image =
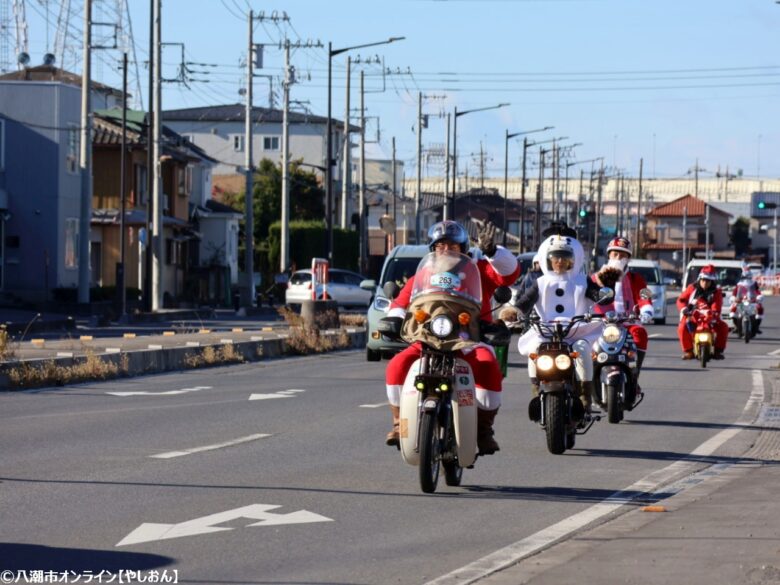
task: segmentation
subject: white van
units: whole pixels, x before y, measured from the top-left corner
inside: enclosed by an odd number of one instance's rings
[[[730,292],[741,278],[743,267],[743,262],[738,260],[704,259],[694,259],[689,262],[683,280],[683,291],[689,285],[695,283],[698,275],[702,267],[710,264],[715,267],[718,277],[718,284],[723,291],[723,305],[721,318],[725,320],[729,320],[729,302]]]
[[[630,259],[628,265],[628,271],[637,273],[643,277],[654,296],[653,300],[654,320],[655,324],[665,324],[667,316],[666,287],[664,283],[660,266],[657,262],[651,260],[637,259]]]

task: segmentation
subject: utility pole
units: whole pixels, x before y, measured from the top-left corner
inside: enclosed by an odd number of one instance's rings
[[[449,190],[450,168],[450,122],[451,114],[447,112],[446,121],[446,133],[445,156],[445,184],[444,191],[443,214],[443,219],[446,220],[449,218]]]
[[[281,227],[280,273],[283,273],[288,267],[290,263],[289,254],[290,189],[289,170],[289,109],[290,87],[294,81],[294,72],[290,66],[290,45],[289,40],[285,38],[285,69],[283,87],[283,114],[282,137],[282,170]]]
[[[643,216],[642,211],[642,193],[643,171],[643,158],[640,158],[639,179],[638,189],[639,187],[637,210],[637,222],[635,236],[635,250],[634,257],[638,258],[641,251],[641,244],[640,240],[641,236],[641,231],[640,227]]]
[[[163,249],[163,230],[161,164],[161,119],[162,115],[161,92],[161,0],[156,0],[154,19],[155,27],[154,48],[154,82],[153,109],[155,113],[153,121],[153,165],[152,170],[154,174],[153,183],[153,218],[151,243],[152,247],[152,311],[157,311],[162,308],[162,289]]]
[[[139,270],[143,273],[139,275],[139,283],[144,283],[140,286],[143,290],[144,309],[150,312],[152,307],[151,292],[152,253],[151,238],[151,228],[154,209],[154,203],[151,195],[153,191],[153,174],[152,170],[154,163],[152,148],[153,138],[153,122],[156,114],[152,108],[151,97],[154,92],[154,71],[155,51],[154,38],[155,22],[153,17],[157,0],[150,0],[150,10],[148,88],[149,106],[147,129],[147,141],[146,206],[144,254],[143,264],[139,263]]]
[[[127,78],[128,56],[127,51],[123,51],[123,78],[122,101],[122,134],[120,168],[120,234],[119,238],[120,248],[120,261],[117,269],[116,285],[120,295],[120,319],[124,320],[126,317],[126,289],[125,266],[126,249],[125,242],[126,182],[127,131]]]
[[[526,201],[525,197],[526,191],[526,153],[528,145],[528,141],[527,137],[524,137],[523,144],[522,169],[521,184],[521,207],[520,230],[520,251],[521,253],[525,252],[525,239]]]
[[[598,250],[602,209],[602,190],[604,175],[604,163],[602,158],[600,169],[598,174],[597,191],[597,199],[595,211],[593,244],[592,257],[593,258],[591,270],[595,272],[597,268]]]
[[[539,172],[539,180],[537,184],[536,205],[536,211],[534,237],[534,248],[537,250],[541,242],[541,226],[542,204],[543,186],[544,174],[545,150],[540,146],[539,157],[540,157]]]
[[[92,206],[92,131],[90,114],[91,104],[91,37],[92,15],[92,0],[85,0],[84,21],[83,64],[81,94],[81,119],[80,170],[81,179],[80,212],[78,283],[78,303],[86,306],[90,301],[90,230]]]
[[[398,196],[397,192],[396,161],[396,143],[394,135],[392,138],[392,191],[393,203],[392,207],[393,211],[392,218],[393,216],[393,228],[392,245],[395,246],[397,237],[397,200]]]
[[[343,167],[341,207],[341,217],[340,226],[342,230],[348,229],[348,210],[351,191],[351,164],[350,121],[350,89],[351,67],[351,56],[348,55],[346,69],[346,86],[345,107],[344,130],[344,144]]]
[[[420,236],[421,220],[420,216],[421,202],[421,188],[422,156],[422,92],[418,92],[417,138],[417,164],[416,187],[415,210],[415,243],[420,244]]]
[[[253,162],[253,108],[254,46],[253,37],[254,13],[251,9],[248,14],[247,76],[246,87],[244,148],[245,152],[245,264],[245,280],[243,284],[242,306],[247,309],[254,306],[255,295],[253,274],[254,270],[253,262],[254,258],[253,178],[254,167]]]
[[[680,272],[685,272],[686,265],[687,247],[687,206],[684,206],[683,210],[682,233],[683,239],[682,262],[682,271]]]
[[[620,219],[621,207],[621,194],[620,190],[622,175],[617,175],[615,182],[615,203],[616,207],[615,224],[615,236],[620,235],[620,231],[621,225],[620,226],[621,217]]]
[[[368,214],[366,213],[365,190],[365,110],[364,97],[365,93],[364,86],[364,70],[360,71],[360,126],[361,128],[360,137],[359,186],[359,204],[360,208],[359,215],[359,228],[360,232],[359,237],[359,264],[361,273],[365,272],[366,255],[368,231],[367,227],[368,219]]]

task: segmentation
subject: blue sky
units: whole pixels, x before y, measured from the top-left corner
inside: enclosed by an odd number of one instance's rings
[[[478,172],[471,154],[479,151],[481,142],[488,155],[488,174],[503,175],[504,131],[517,132],[552,125],[556,130],[532,138],[569,137],[568,143],[579,142],[573,161],[600,157],[636,177],[640,158],[644,158],[645,177],[683,177],[697,159],[705,177],[720,169],[749,175],[780,177],[780,4],[767,0],[291,0],[274,3],[245,0],[163,0],[163,41],[185,43],[187,60],[218,66],[193,68],[211,73],[191,75],[211,82],[192,82],[190,88],[166,83],[163,99],[165,109],[240,102],[243,70],[237,65],[246,52],[246,10],[287,12],[289,23],[258,22],[254,42],[267,43],[263,73],[279,77],[284,57],[276,44],[287,34],[293,40],[314,40],[340,48],[405,35],[405,41],[349,53],[364,60],[377,55],[394,74],[381,77],[381,66],[366,63],[366,103],[372,137],[376,137],[376,115],[379,119],[381,146],[389,153],[390,137],[396,136],[398,157],[407,161],[407,173],[414,172],[417,91],[442,98],[426,100],[424,111],[434,116],[423,133],[424,146],[445,141],[445,123],[436,114],[509,102],[508,108],[462,116],[458,123],[459,169],[468,162],[470,176]],[[326,48],[297,49],[292,56],[300,82],[293,87],[291,99],[304,101],[314,114],[326,114]],[[27,0],[33,63],[46,46],[45,0]],[[138,60],[146,59],[149,19],[147,0],[129,0]],[[343,119],[346,54],[334,58],[333,116]],[[97,77],[116,86],[120,77],[110,68],[117,54],[103,50],[97,65]],[[517,174],[522,150],[519,139],[510,142],[510,173]],[[165,49],[166,75],[174,76],[179,48]],[[256,79],[255,105],[267,105],[267,80]],[[96,0],[96,16],[110,16],[112,0]],[[353,73],[353,108],[358,106],[358,75]],[[49,7],[52,24],[60,3],[50,0]],[[141,67],[142,84],[146,87],[146,71]],[[50,24],[50,45],[55,36]],[[432,165],[425,172],[438,174]]]

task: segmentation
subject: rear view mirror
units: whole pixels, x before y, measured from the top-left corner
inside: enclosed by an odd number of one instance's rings
[[[602,287],[599,292],[599,299],[596,304],[602,305],[606,305],[611,303],[614,298],[614,291],[607,287]]]
[[[360,282],[360,288],[364,290],[372,291],[373,292],[375,290],[376,286],[376,281],[372,279],[368,279]]]
[[[391,300],[396,298],[399,294],[401,289],[394,281],[387,281],[383,287],[383,291],[386,297]]]
[[[500,286],[494,291],[493,296],[496,302],[502,304],[506,303],[510,301],[512,297],[512,292],[510,288],[505,286]]]

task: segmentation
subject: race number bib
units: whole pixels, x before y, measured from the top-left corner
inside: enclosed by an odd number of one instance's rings
[[[455,274],[448,272],[433,274],[430,279],[430,284],[431,286],[448,290],[460,288],[461,283],[461,279]]]

